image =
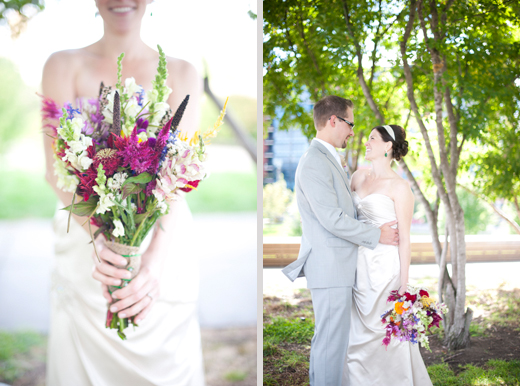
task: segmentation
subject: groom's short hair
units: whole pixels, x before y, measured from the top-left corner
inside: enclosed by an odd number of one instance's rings
[[[353,108],[353,101],[334,95],[330,95],[325,97],[319,101],[315,104],[313,110],[313,114],[314,122],[316,130],[319,130],[325,127],[327,120],[333,115],[339,116],[343,118],[343,116],[349,108]]]

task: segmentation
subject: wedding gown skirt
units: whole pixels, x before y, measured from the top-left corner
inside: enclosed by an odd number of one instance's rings
[[[52,277],[51,300],[51,324],[48,349],[47,386],[177,385],[199,386],[204,384],[200,335],[197,312],[198,280],[198,266],[193,254],[193,231],[191,214],[185,201],[180,206],[179,221],[181,225],[175,233],[171,248],[166,259],[161,282],[161,293],[147,317],[134,329],[132,325],[126,329],[127,341],[122,341],[114,330],[105,328],[107,305],[101,291],[101,284],[92,278],[93,262],[92,258],[93,248],[90,243],[90,237],[73,218],[67,235],[67,211],[58,210],[54,220],[55,242],[55,267]]]
[[[392,340],[387,349],[381,344],[386,333],[380,316],[390,308],[387,299],[391,291],[400,288],[400,262],[397,246],[378,244],[374,251],[360,246],[358,254],[356,281],[353,291],[353,301],[348,348],[343,375],[343,386],[423,386],[432,385],[417,344]],[[378,227],[385,223],[396,220],[394,202],[387,196],[380,194],[372,194],[362,199],[354,192],[353,197],[358,213],[358,220]]]

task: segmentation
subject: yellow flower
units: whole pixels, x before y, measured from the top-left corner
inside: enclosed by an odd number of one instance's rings
[[[202,137],[204,141],[205,140],[209,138],[215,138],[217,134],[223,124],[223,121],[229,97],[225,99],[227,100],[226,101],[216,122],[215,123],[213,128],[205,132]]]
[[[191,139],[189,143],[190,146],[196,146],[200,143],[199,142],[200,131],[196,131]]]
[[[420,298],[420,300],[424,307],[428,307],[431,303],[434,303],[434,300],[428,297],[424,296]]]
[[[178,137],[182,142],[188,142],[188,140],[187,133],[183,132],[181,132]]]

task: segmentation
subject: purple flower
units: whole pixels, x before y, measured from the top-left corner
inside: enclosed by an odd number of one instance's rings
[[[142,118],[138,118],[136,122],[136,124],[138,128],[139,129],[146,130],[149,124],[149,121]],[[139,130],[138,131],[139,134]]]

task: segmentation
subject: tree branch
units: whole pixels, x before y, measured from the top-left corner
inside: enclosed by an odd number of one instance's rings
[[[442,180],[440,174],[431,144],[427,129],[422,118],[417,104],[415,99],[413,79],[407,57],[406,53],[408,40],[411,34],[415,18],[416,0],[410,0],[410,13],[403,37],[400,43],[401,57],[402,57],[404,73],[407,86],[407,95],[410,102],[410,105],[420,129],[424,140],[432,171],[433,178],[439,190],[442,186]]]
[[[477,198],[485,203],[489,206],[502,218],[511,225],[518,234],[520,234],[520,225],[514,221],[514,219],[509,216],[499,208],[488,200],[483,194],[480,194],[459,183],[458,185]]]
[[[377,48],[380,39],[379,32],[381,25],[382,14],[381,10],[382,0],[379,0],[379,8],[378,13],[379,17],[377,29],[374,40],[374,48],[371,55],[372,64],[370,76],[369,81],[369,86],[371,90],[372,88],[373,78],[375,73]]]
[[[348,33],[354,44],[356,49],[356,55],[358,60],[358,64],[357,75],[365,97],[371,109],[379,121],[381,125],[384,125],[384,119],[375,102],[372,96],[369,88],[365,81],[363,68],[362,65],[362,54],[360,44],[354,36],[349,14],[347,1],[343,0],[344,17]]]

